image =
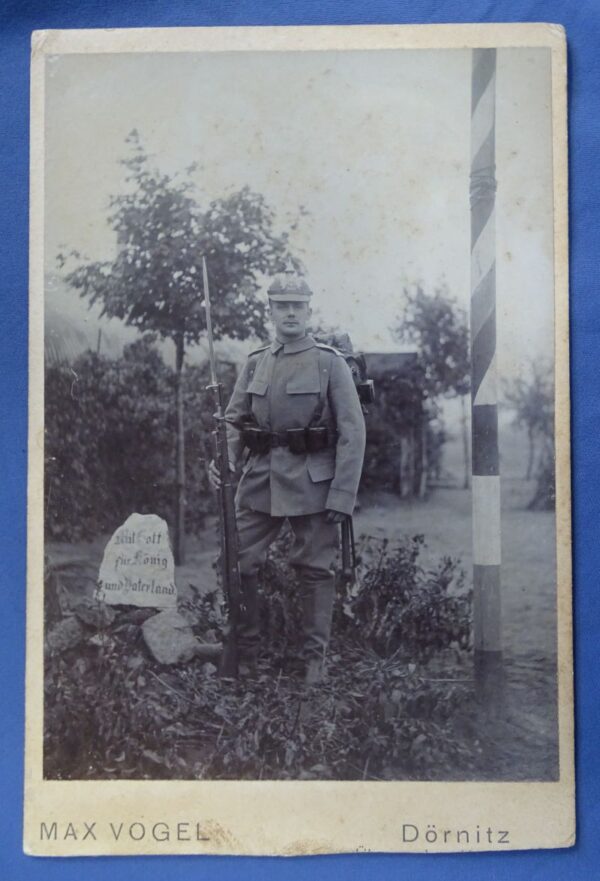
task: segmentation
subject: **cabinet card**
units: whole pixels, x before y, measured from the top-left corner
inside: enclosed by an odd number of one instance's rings
[[[569,847],[575,841],[572,678],[565,33],[558,25],[480,25],[36,31],[32,51],[30,364],[25,851],[39,855],[156,854],[317,854],[360,851],[437,852]]]

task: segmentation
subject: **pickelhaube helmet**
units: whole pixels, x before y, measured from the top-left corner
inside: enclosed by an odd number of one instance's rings
[[[312,296],[312,291],[303,277],[298,274],[294,268],[292,261],[290,260],[284,272],[277,274],[271,283],[268,289],[268,296],[270,300],[281,302],[309,302]]]

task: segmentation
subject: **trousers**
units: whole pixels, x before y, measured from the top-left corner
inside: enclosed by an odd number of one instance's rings
[[[239,546],[239,561],[242,584],[242,590],[238,632],[238,645],[241,657],[255,655],[260,637],[258,598],[259,569],[264,565],[268,549],[279,534],[286,520],[289,522],[294,538],[290,559],[300,582],[305,659],[324,658],[329,642],[335,587],[335,579],[332,569],[338,544],[338,525],[326,521],[325,512],[289,517],[274,517],[269,514],[244,508],[237,511],[237,522]]]

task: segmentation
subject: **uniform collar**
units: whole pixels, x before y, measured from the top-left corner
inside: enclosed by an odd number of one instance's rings
[[[271,345],[270,348],[274,355],[283,349],[283,354],[291,354],[301,352],[310,349],[316,345],[315,340],[310,336],[308,335],[300,339],[284,343],[283,343],[278,340],[274,340]]]

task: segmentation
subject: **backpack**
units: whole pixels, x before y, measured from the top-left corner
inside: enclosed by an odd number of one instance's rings
[[[366,360],[363,353],[355,352],[352,343],[348,334],[335,332],[328,334],[314,334],[315,340],[319,343],[333,348],[343,356],[350,369],[363,411],[367,413],[367,406],[375,402],[375,389],[373,380],[368,378]]]

